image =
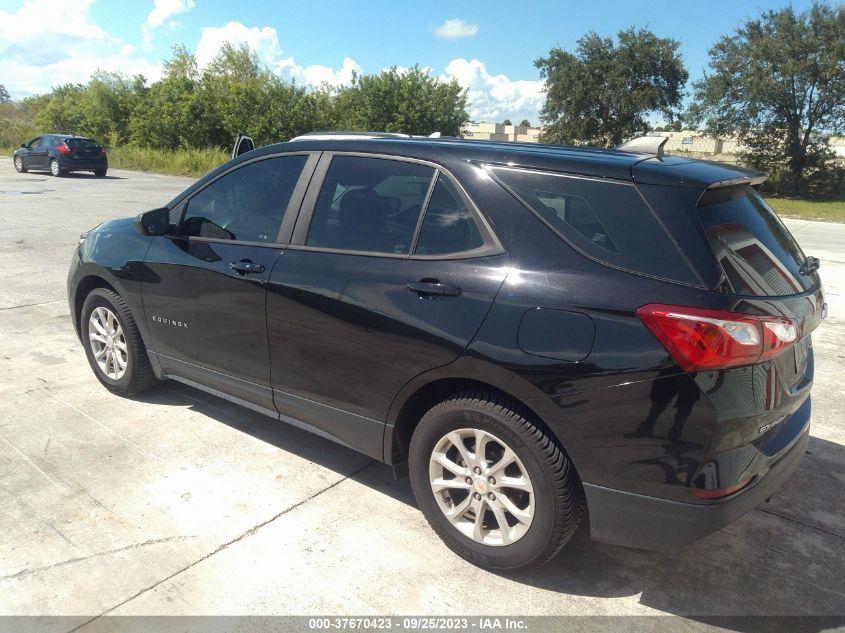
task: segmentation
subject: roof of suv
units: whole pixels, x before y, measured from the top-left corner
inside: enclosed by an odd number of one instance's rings
[[[291,149],[292,144],[303,150],[349,151],[406,156],[438,162],[451,159],[465,160],[481,164],[499,164],[652,184],[704,188],[720,185],[740,183],[756,184],[765,180],[765,174],[736,166],[710,161],[694,160],[681,157],[609,149],[501,141],[488,141],[391,135],[361,132],[353,134],[326,133],[300,137],[293,141],[262,147],[257,152],[268,153]]]

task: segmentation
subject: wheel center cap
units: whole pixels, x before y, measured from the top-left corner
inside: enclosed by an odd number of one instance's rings
[[[474,480],[473,484],[473,488],[477,493],[482,494],[486,494],[488,489],[487,481],[483,478],[479,477]]]

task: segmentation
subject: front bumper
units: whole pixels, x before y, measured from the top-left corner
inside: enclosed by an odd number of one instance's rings
[[[725,500],[706,503],[684,503],[617,490],[587,483],[583,484],[589,510],[590,534],[593,540],[612,544],[645,549],[661,549],[690,543],[715,531],[736,520],[756,507],[771,496],[797,468],[805,452],[809,439],[809,423],[789,448],[771,465],[769,470],[746,488]]]

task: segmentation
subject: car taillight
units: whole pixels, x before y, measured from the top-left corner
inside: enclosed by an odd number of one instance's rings
[[[656,304],[649,304],[637,309],[637,315],[685,371],[711,370],[751,364],[772,358],[798,339],[798,325],[794,320],[784,317],[767,317],[720,311]]]
[[[72,150],[66,145],[64,144],[60,144],[55,147],[56,150],[63,155],[70,154]]]

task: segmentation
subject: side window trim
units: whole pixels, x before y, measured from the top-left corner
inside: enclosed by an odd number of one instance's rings
[[[414,255],[419,237],[433,192],[441,173],[440,169],[435,169],[421,207],[410,246],[408,256],[410,259]]]
[[[503,254],[506,252],[487,219],[467,193],[462,184],[448,171],[440,165],[427,160],[397,155],[351,151],[324,151],[313,175],[296,222],[288,247],[293,249],[337,253],[343,253],[399,259],[434,260],[464,259],[474,257]],[[307,235],[318,197],[332,160],[336,156],[347,156],[380,159],[420,164],[431,167],[435,170],[418,219],[409,253],[401,254],[367,252],[311,246],[306,245]],[[414,253],[428,206],[438,179],[440,175],[448,179],[470,210],[484,241],[483,246],[474,250],[442,255],[423,255]]]
[[[247,165],[260,161],[289,156],[307,156],[306,162],[302,169],[289,202],[284,212],[279,231],[275,242],[256,242],[195,236],[175,235],[176,238],[191,241],[234,244],[270,247],[288,246],[290,240],[291,232],[319,159],[322,153],[318,151],[302,152],[304,151],[276,153],[265,155],[241,162],[229,169],[219,174],[178,203],[174,208],[181,207],[176,231],[181,231],[185,216],[191,202],[194,198],[223,177]]]

